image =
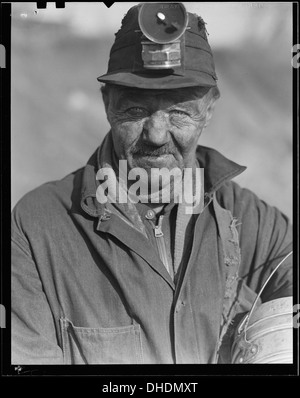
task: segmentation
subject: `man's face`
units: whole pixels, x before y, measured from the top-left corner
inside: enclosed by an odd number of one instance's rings
[[[108,120],[111,126],[115,152],[118,158],[127,160],[128,170],[137,167],[144,168],[149,172],[151,168],[160,168],[165,167],[170,170],[176,167],[181,169],[195,166],[195,154],[197,143],[203,129],[211,115],[212,101],[207,93],[210,89],[198,88],[185,88],[173,90],[153,90],[135,89],[113,86],[110,90],[105,102]]]

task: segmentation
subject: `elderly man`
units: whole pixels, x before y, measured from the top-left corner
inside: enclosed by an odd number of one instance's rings
[[[111,51],[108,72],[97,79],[102,83],[103,100],[111,130],[84,167],[59,181],[48,183],[27,194],[14,208],[12,224],[12,363],[17,364],[146,364],[231,363],[230,348],[236,319],[250,309],[261,287],[278,264],[291,250],[291,230],[287,218],[276,209],[259,200],[255,194],[230,181],[245,169],[212,149],[196,145],[201,133],[208,124],[219,93],[213,59],[203,20],[195,14],[187,14],[179,3],[163,3],[148,9],[141,5],[131,8],[123,20]],[[291,261],[290,256],[276,272],[264,290],[260,300],[267,301],[292,295],[291,280]],[[153,169],[178,172],[167,184],[152,174]],[[181,187],[190,187],[195,201],[187,203],[177,188],[184,181],[189,182]],[[130,173],[143,172],[139,180],[130,178]],[[138,183],[135,195],[127,194]],[[170,201],[161,193],[167,188]]]

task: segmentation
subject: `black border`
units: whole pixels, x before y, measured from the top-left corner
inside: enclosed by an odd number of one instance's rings
[[[5,68],[0,68],[0,86],[1,90],[0,99],[0,133],[1,131],[0,146],[1,150],[0,189],[1,194],[0,201],[1,220],[0,237],[1,275],[1,304],[6,308],[6,328],[1,328],[1,375],[7,372],[7,362],[10,361],[10,350],[11,346],[10,337],[10,310],[11,306],[10,291],[10,269],[10,229],[11,197],[11,140],[10,136],[11,126],[11,4],[4,4],[0,3],[0,43],[5,46],[6,51]]]
[[[45,365],[19,366],[11,365],[10,350],[11,346],[10,337],[10,248],[9,227],[10,223],[11,185],[10,173],[11,155],[11,146],[10,135],[11,123],[10,119],[11,103],[11,3],[1,3],[0,12],[0,43],[6,47],[6,68],[0,69],[0,83],[1,91],[0,100],[1,118],[0,122],[1,130],[1,168],[0,172],[1,184],[1,227],[0,231],[1,243],[0,249],[1,257],[1,303],[6,307],[6,328],[1,328],[1,376],[15,376],[19,378],[46,376],[79,376],[101,377],[104,384],[103,379],[109,377],[112,383],[121,383],[126,375],[126,383],[134,381],[139,387],[145,387],[145,382],[178,382],[201,382],[203,376],[232,376],[242,378],[242,376],[290,376],[299,375],[299,328],[294,330],[294,365],[288,365],[162,365]],[[299,221],[299,212],[299,183],[298,179],[299,167],[299,142],[298,138],[299,124],[297,116],[299,105],[299,98],[298,83],[299,69],[293,67],[293,159],[294,181],[293,186],[294,241],[298,243]],[[293,44],[300,43],[299,34],[299,2],[293,2]],[[298,274],[299,254],[297,245],[294,249],[294,280],[298,281]],[[294,291],[294,303],[300,303],[298,287],[295,282]],[[103,2],[109,7],[114,2]],[[142,381],[143,377],[147,377],[147,381]]]

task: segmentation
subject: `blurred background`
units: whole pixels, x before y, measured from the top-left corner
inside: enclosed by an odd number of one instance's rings
[[[66,3],[64,9],[55,9],[55,3],[47,3],[47,10],[36,9],[36,3],[14,3],[12,5],[12,101],[11,105],[12,127],[12,207],[27,192],[47,181],[58,179],[85,165],[89,157],[100,143],[109,128],[96,78],[106,72],[110,48],[123,16],[136,2],[115,3],[108,9],[102,2],[86,3]],[[183,2],[188,11],[201,15],[206,23],[209,41],[214,53],[221,94],[211,123],[199,140],[200,144],[213,147],[234,161],[248,167],[244,173],[235,179],[240,185],[252,189],[260,198],[277,207],[292,218],[292,69],[291,65],[292,31],[292,3],[223,3]]]

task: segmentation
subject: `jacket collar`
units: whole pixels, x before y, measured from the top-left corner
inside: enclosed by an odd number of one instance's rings
[[[205,195],[211,195],[215,192],[225,183],[245,171],[247,167],[238,164],[230,160],[224,156],[216,150],[211,148],[199,145],[196,151],[196,155],[199,162],[201,168],[204,168],[204,175]]]
[[[219,152],[214,149],[198,145],[196,152],[197,158],[201,168],[204,168],[204,182],[205,198],[211,198],[214,192],[218,190],[225,183],[243,172],[247,168],[228,159]],[[80,204],[82,209],[91,216],[104,218],[107,214],[107,207],[99,203],[96,198],[96,193],[99,183],[96,179],[96,175],[100,167],[100,163],[102,165],[107,163],[107,159],[100,159],[99,155],[105,153],[108,157],[112,158],[113,154],[107,152],[112,150],[109,142],[112,134],[108,133],[102,144],[93,154],[87,163],[83,171],[81,189],[81,195]],[[108,148],[106,152],[102,149]]]

